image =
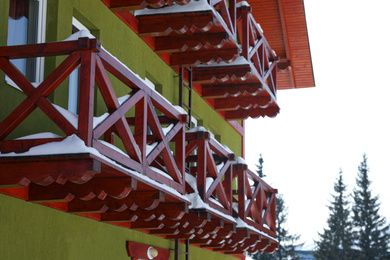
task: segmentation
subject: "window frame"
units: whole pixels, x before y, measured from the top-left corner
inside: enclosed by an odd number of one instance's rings
[[[40,43],[44,43],[46,39],[46,32],[47,10],[47,0],[29,0],[29,4],[34,3],[32,4],[38,3],[38,8],[36,9],[37,15],[37,22],[36,31],[31,33],[32,32],[27,32],[27,44]],[[35,80],[31,82],[35,86],[39,85],[44,79],[44,57],[37,57],[35,60],[35,68],[33,72]],[[20,89],[6,74],[5,80],[7,84],[12,86],[20,90]],[[7,34],[7,47],[8,45],[9,38],[8,40],[8,31]],[[31,38],[35,38],[35,40],[31,42]],[[9,29],[9,23],[7,27]]]

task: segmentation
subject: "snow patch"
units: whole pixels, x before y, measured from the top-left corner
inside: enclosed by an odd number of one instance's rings
[[[35,139],[41,139],[58,138],[62,138],[62,136],[49,132],[44,132],[42,133],[34,134],[14,139],[16,140],[20,140]]]
[[[134,16],[156,15],[160,14],[161,15],[165,14],[180,13],[188,13],[212,11],[212,7],[208,4],[206,0],[192,0],[191,2],[185,5],[179,5],[175,3],[171,6],[168,6],[164,8],[154,9],[150,9],[146,8],[141,10],[137,10],[134,12]]]

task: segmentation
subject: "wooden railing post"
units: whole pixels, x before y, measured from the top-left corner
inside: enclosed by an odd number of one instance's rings
[[[232,27],[234,35],[236,35],[237,20],[236,7],[236,0],[229,0],[229,10],[230,18],[232,23],[233,29]]]
[[[147,165],[146,160],[146,151],[147,129],[147,104],[146,97],[143,97],[135,106],[135,115],[134,134],[134,138],[137,144],[141,151],[143,169],[143,173],[145,174]]]
[[[197,183],[199,194],[203,201],[205,201],[207,189],[206,191],[206,173],[207,169],[206,146],[206,140],[204,137],[198,141],[198,148],[197,153],[198,151],[197,160]],[[207,132],[202,132],[205,133]]]
[[[181,129],[177,135],[175,139],[175,160],[177,167],[181,173],[182,177],[183,183],[185,183],[185,126],[187,121],[187,117],[185,117],[185,118],[181,120],[183,124]],[[179,191],[185,194],[185,185],[183,185],[183,191]]]
[[[99,47],[97,39],[79,38],[79,44],[81,51],[80,79],[79,106],[78,129],[78,134],[79,138],[83,140],[86,146],[92,146],[93,126],[94,100],[95,71],[96,63],[96,53]]]
[[[246,58],[249,62],[249,31],[250,33],[249,26],[249,21],[248,17],[250,10],[251,12],[251,7],[249,6],[242,6],[240,7],[242,19],[242,56]]]
[[[245,205],[246,196],[245,183],[246,176],[247,166],[246,164],[236,163],[234,166],[235,175],[237,175],[237,191],[236,195],[238,196],[238,215],[244,222],[246,217],[245,214],[246,210]]]

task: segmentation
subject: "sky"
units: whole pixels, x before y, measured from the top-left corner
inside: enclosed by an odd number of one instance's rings
[[[334,193],[333,187],[341,168],[349,194],[356,186],[356,179],[359,165],[365,152],[370,170],[369,175],[373,195],[378,195],[381,206],[379,213],[390,223],[390,154],[390,80],[390,0],[330,0],[326,1],[304,0],[306,17],[316,88],[280,90],[277,95],[279,105],[281,109],[280,114],[274,118],[247,119],[246,124],[246,149],[245,160],[254,172],[260,153],[264,160],[265,181],[276,189],[283,195],[288,211],[287,226],[291,234],[300,234],[306,248],[311,249],[319,233],[325,228],[329,213],[328,206]]]

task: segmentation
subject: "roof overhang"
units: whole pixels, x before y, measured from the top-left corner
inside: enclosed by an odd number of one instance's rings
[[[280,58],[278,66],[278,81],[277,85],[278,89],[286,89],[314,87],[315,83],[312,64],[307,27],[306,21],[304,4],[303,0],[248,0],[253,10],[253,15],[260,24],[271,47]]]

